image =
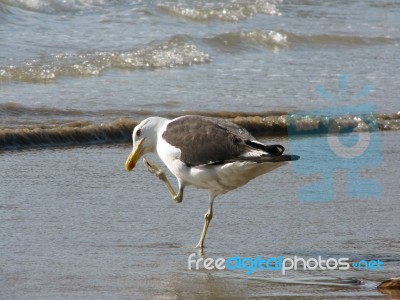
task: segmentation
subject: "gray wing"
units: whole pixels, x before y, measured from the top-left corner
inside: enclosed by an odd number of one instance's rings
[[[197,116],[184,116],[171,121],[162,136],[167,142],[181,150],[181,159],[186,165],[191,166],[205,164],[213,164],[222,163],[226,161],[233,161],[244,160],[239,157],[250,149],[259,149],[265,151],[265,155],[276,157],[283,153],[284,148],[279,145],[266,146],[261,143],[255,142],[255,138],[245,129],[237,125],[225,120],[213,118]]]

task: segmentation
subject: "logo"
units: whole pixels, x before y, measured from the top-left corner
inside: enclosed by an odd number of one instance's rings
[[[361,260],[350,263],[350,259],[345,257],[339,258],[330,257],[324,260],[320,255],[316,258],[304,258],[296,256],[292,257],[282,257],[282,256],[263,258],[261,255],[253,258],[236,256],[227,258],[220,258],[214,259],[209,257],[207,258],[200,257],[196,258],[196,253],[191,253],[188,258],[188,269],[191,270],[193,269],[198,270],[202,269],[211,270],[220,270],[241,271],[248,275],[250,275],[257,271],[280,271],[283,275],[287,274],[287,271],[304,269],[302,270],[348,270],[351,268],[358,270],[383,270],[383,262],[380,260]]]
[[[376,108],[373,103],[351,104],[357,102],[368,94],[373,87],[368,83],[352,96],[347,95],[348,76],[342,73],[339,77],[339,96],[335,97],[323,87],[317,86],[316,93],[331,103],[331,107],[324,109],[298,112],[287,116],[288,133],[290,152],[300,155],[301,159],[292,165],[295,175],[304,178],[304,183],[297,194],[300,201],[330,201],[334,200],[333,181],[336,173],[340,173],[342,180],[337,183],[348,198],[378,198],[381,193],[381,187],[377,182],[359,173],[378,166],[382,163]]]

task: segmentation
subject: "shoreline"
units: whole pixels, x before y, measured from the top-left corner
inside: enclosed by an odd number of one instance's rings
[[[311,137],[317,135],[350,133],[355,132],[394,131],[400,130],[400,114],[371,113],[359,115],[315,115],[295,113],[288,113],[281,111],[273,111],[262,113],[221,112],[169,112],[157,114],[164,117],[171,118],[191,114],[227,119],[246,129],[255,136],[262,137],[296,136],[298,135]],[[139,123],[139,119],[120,118],[110,123],[102,123],[98,124],[91,121],[84,120],[70,121],[58,124],[54,121],[28,125],[20,125],[16,127],[0,127],[0,150],[14,150],[34,148],[43,148],[59,146],[75,146],[99,144],[127,143],[131,142],[131,134],[135,126]]]

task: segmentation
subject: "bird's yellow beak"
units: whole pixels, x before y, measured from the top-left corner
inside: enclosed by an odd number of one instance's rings
[[[128,157],[125,164],[125,168],[128,173],[130,171],[135,167],[136,163],[142,154],[142,145],[145,139],[146,138],[142,138],[138,143],[134,149],[132,151]]]

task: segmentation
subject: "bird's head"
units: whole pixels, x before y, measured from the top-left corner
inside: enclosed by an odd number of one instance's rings
[[[154,152],[156,147],[158,136],[159,130],[167,120],[167,119],[156,117],[151,117],[144,120],[135,127],[132,134],[133,145],[133,149],[126,161],[125,166],[126,171],[131,171],[135,166],[140,157],[149,152]]]

